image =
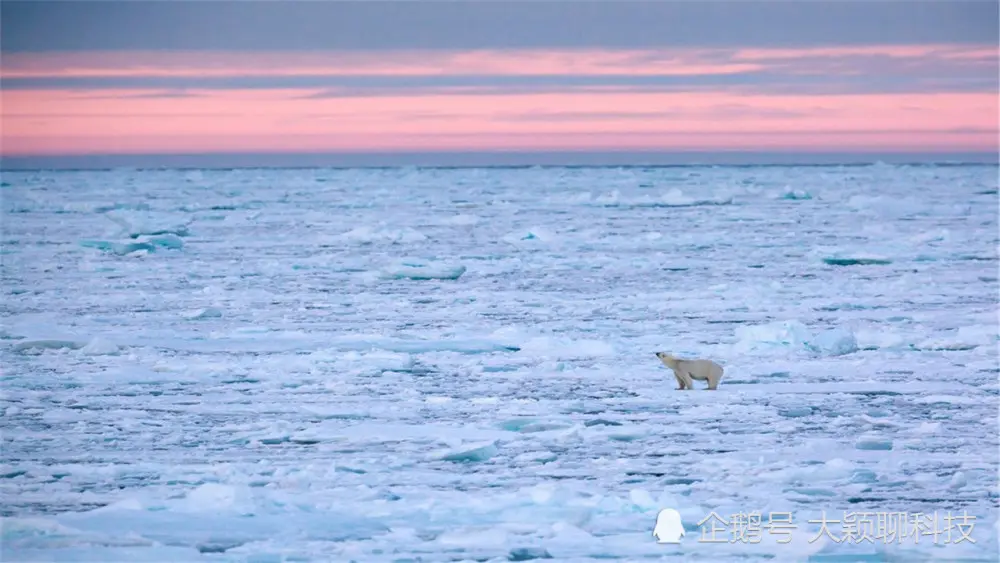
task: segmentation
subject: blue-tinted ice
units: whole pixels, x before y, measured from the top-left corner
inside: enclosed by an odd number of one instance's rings
[[[2,262],[2,555],[3,561],[570,561],[675,557],[685,561],[845,561],[998,560],[997,166],[886,166],[858,167],[738,167],[22,172],[4,174]],[[938,538],[835,542],[819,536],[819,518],[842,519],[849,512],[918,514],[975,516],[970,541],[958,542],[960,519]],[[796,526],[787,544],[765,530],[761,542],[700,543],[704,517],[791,512]],[[653,354],[658,350],[717,359],[727,370],[718,392],[682,392]],[[658,544],[651,534],[659,509],[679,510],[688,532],[681,545]]]

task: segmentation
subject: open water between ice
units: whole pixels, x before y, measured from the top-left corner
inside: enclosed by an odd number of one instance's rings
[[[733,167],[4,172],[2,181],[2,463],[0,475],[2,561],[347,561],[370,562],[552,560],[990,561],[998,558],[998,203],[996,166],[853,166],[849,167]],[[676,391],[674,377],[653,355],[658,350],[716,359],[727,369],[719,391]],[[661,507],[680,510],[687,533],[679,545],[657,543],[651,533]],[[740,537],[739,513],[755,512],[763,517],[760,543]],[[788,544],[766,522],[788,512],[795,523]],[[876,519],[907,512],[895,538]],[[713,544],[707,541],[714,513],[726,521]]]

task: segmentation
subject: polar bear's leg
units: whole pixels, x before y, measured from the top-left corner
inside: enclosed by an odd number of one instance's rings
[[[723,369],[719,366],[712,366],[709,371],[708,376],[708,390],[716,390],[719,382],[723,374]]]
[[[682,375],[682,372],[678,370],[673,370],[676,379],[678,384],[677,390],[681,390],[685,389],[685,381]]]
[[[676,373],[682,385],[681,389],[693,390],[694,388],[692,379],[691,374],[686,371],[682,369],[678,369]]]

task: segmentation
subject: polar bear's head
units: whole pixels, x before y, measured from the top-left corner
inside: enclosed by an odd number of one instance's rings
[[[661,360],[662,363],[668,367],[672,368],[676,366],[677,358],[670,354],[666,352],[656,352],[656,357]]]

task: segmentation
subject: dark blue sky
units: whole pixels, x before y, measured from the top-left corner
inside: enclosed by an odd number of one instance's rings
[[[4,0],[0,5],[0,41],[4,52],[99,50],[279,50],[562,47],[791,47],[863,44],[996,43],[1000,32],[998,4],[995,0],[878,0],[664,1],[631,2],[627,1],[374,1],[134,0],[100,1]]]

